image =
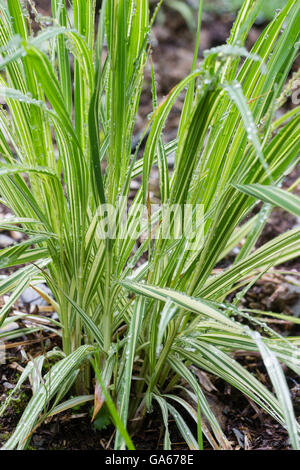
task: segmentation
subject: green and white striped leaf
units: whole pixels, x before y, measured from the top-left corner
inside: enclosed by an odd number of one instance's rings
[[[283,411],[286,425],[292,446],[294,450],[300,450],[299,437],[299,428],[296,419],[290,394],[282,369],[276,356],[266,345],[263,341],[260,334],[257,332],[248,332],[256,343],[258,347],[268,373]]]
[[[184,309],[206,317],[212,318],[219,322],[230,326],[239,330],[241,327],[207,302],[197,298],[193,298],[171,289],[156,287],[158,286],[150,286],[129,281],[121,281],[120,284],[124,287],[137,293],[163,302],[171,301],[176,305]]]
[[[281,189],[277,187],[270,186],[256,185],[236,185],[235,188],[249,195],[268,203],[281,208],[291,213],[300,218],[300,198],[297,196]]]

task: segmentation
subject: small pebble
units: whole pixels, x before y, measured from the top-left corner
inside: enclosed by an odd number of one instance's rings
[[[30,288],[25,289],[25,290],[21,296],[21,300],[23,304],[28,305],[48,305],[46,301],[34,290]],[[38,284],[37,287],[42,290],[48,295],[52,295],[51,291],[48,287],[43,284]]]
[[[12,231],[10,233],[11,238],[16,241],[18,242],[22,240],[23,236],[24,235],[20,232]]]
[[[10,237],[6,235],[1,233],[0,236],[0,248],[6,248],[13,245],[14,244],[14,240]]]
[[[8,382],[5,382],[2,384],[4,388],[9,389],[13,389],[15,386],[12,384]]]
[[[6,325],[1,327],[0,330],[0,334],[3,333],[4,333],[18,329],[19,327],[18,323],[14,322],[11,322]]]

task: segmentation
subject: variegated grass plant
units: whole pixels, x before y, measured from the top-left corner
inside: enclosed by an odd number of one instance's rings
[[[295,200],[278,192],[277,188],[299,160],[299,108],[278,114],[292,86],[286,83],[298,53],[300,6],[298,0],[290,0],[265,29],[249,53],[244,46],[250,29],[263,4],[263,0],[244,0],[226,45],[205,52],[204,59],[199,64],[198,53],[202,6],[200,1],[195,53],[190,74],[177,85],[161,103],[157,102],[154,66],[152,70],[153,112],[141,140],[146,136],[145,150],[131,149],[145,70],[151,48],[151,27],[162,1],[150,18],[148,0],[103,0],[94,42],[95,6],[93,0],[72,1],[74,24],[70,22],[64,1],[52,0],[53,19],[42,22],[41,30],[35,35],[25,1],[1,0],[0,43],[2,59],[0,93],[8,105],[0,110],[0,200],[14,215],[1,221],[1,229],[22,231],[27,238],[14,246],[1,251],[1,268],[23,266],[0,280],[0,294],[11,293],[0,313],[1,326],[25,317],[9,315],[12,306],[28,286],[33,286],[57,311],[59,319],[43,327],[42,314],[35,319],[36,329],[53,329],[62,336],[62,350],[55,349],[28,363],[15,390],[29,377],[33,385],[33,395],[14,433],[3,449],[25,448],[38,424],[46,417],[94,399],[96,415],[105,405],[116,427],[115,449],[133,448],[135,433],[142,425],[147,412],[160,410],[164,425],[164,449],[170,449],[169,418],[173,418],[189,448],[202,449],[202,432],[214,449],[230,449],[230,444],[209,404],[195,372],[197,368],[221,378],[242,392],[287,429],[293,448],[299,449],[299,429],[280,362],[300,373],[298,338],[284,338],[260,321],[256,313],[241,308],[240,302],[247,291],[268,269],[300,255],[300,228],[290,230],[256,250],[256,243],[274,203],[295,209]],[[150,212],[149,178],[153,166],[158,167],[161,204],[204,208],[201,224],[202,241],[197,250],[190,250],[186,234],[177,239],[162,237],[162,211]],[[260,351],[273,386],[272,392],[233,358],[235,350]],[[104,221],[98,210],[106,204],[117,205],[121,216],[131,207],[125,226],[116,226],[116,237],[99,237]],[[163,137],[165,123],[174,104],[183,92],[185,97],[177,138],[166,144]],[[148,221],[135,239],[129,235],[138,229],[135,215],[141,203],[148,206]],[[214,268],[240,243],[242,247],[231,266],[220,271]],[[131,182],[140,176],[142,183],[133,200],[129,197]],[[261,198],[266,201],[260,212],[242,224]],[[49,357],[56,359],[55,365],[44,375],[42,366]],[[46,282],[53,293],[53,299],[40,289],[40,283]],[[170,154],[175,154],[174,171],[170,172],[167,161]],[[150,236],[151,222],[156,222],[155,239]],[[226,299],[229,293],[239,291],[230,304]],[[72,398],[67,394],[74,385],[78,395]],[[188,415],[196,424],[192,428]]]

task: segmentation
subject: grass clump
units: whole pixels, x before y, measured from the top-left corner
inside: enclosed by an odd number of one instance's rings
[[[74,24],[69,21],[65,1],[52,0],[53,19],[35,35],[27,8],[15,0],[0,0],[0,44],[2,59],[1,63],[0,94],[6,99],[7,107],[0,110],[0,200],[12,211],[13,217],[1,222],[1,228],[19,230],[27,234],[27,239],[1,252],[1,268],[25,265],[0,281],[0,294],[12,293],[0,313],[1,325],[9,320],[10,307],[30,284],[55,307],[60,320],[52,326],[61,328],[63,351],[53,351],[57,361],[43,377],[34,361],[30,362],[20,378],[21,382],[34,373],[37,380],[33,395],[15,431],[3,448],[22,449],[28,445],[32,431],[41,419],[94,399],[94,417],[105,404],[116,427],[115,449],[134,448],[134,434],[154,405],[160,409],[164,425],[164,449],[172,448],[167,419],[171,415],[190,449],[202,449],[202,432],[214,449],[229,449],[230,445],[210,407],[191,365],[222,378],[254,401],[288,430],[292,446],[299,449],[299,428],[296,422],[289,393],[279,361],[299,373],[298,338],[281,338],[267,328],[262,336],[251,329],[238,321],[240,300],[251,284],[267,270],[300,254],[300,228],[295,228],[255,250],[256,242],[270,211],[270,201],[244,225],[239,225],[259,201],[249,191],[249,185],[257,184],[277,188],[299,160],[299,107],[276,119],[276,113],[291,69],[298,53],[300,9],[298,0],[290,0],[263,32],[249,53],[244,46],[249,31],[263,4],[262,0],[246,0],[240,10],[226,45],[207,51],[204,60],[198,63],[198,51],[202,6],[200,1],[195,53],[190,75],[177,85],[161,103],[157,102],[154,67],[152,73],[153,112],[141,140],[147,135],[145,149],[132,151],[133,136],[146,64],[150,60],[152,24],[162,1],[150,18],[149,1],[103,0],[95,39],[95,2],[91,0],[74,0],[72,4]],[[233,358],[234,350],[260,351],[273,384],[274,394]],[[174,103],[184,91],[185,97],[177,138],[166,144],[163,138],[164,125]],[[158,166],[161,205],[153,211],[149,189],[150,172],[154,165]],[[244,239],[243,245],[233,264],[220,272],[215,271],[216,265]],[[134,198],[130,200],[130,184],[139,177],[141,185]],[[37,286],[46,281],[53,294],[53,300]],[[227,296],[239,288],[243,292],[230,304],[226,302]],[[197,431],[193,433],[186,420],[186,413],[195,421]],[[175,153],[174,172],[169,172],[168,155]],[[67,399],[67,395],[74,383],[78,392],[75,398]],[[38,368],[41,372],[44,359],[40,358]]]

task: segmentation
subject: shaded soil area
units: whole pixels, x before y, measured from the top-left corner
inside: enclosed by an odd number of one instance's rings
[[[251,401],[220,379],[202,374],[203,387],[212,409],[218,418],[226,435],[229,439],[233,449],[258,450],[290,449],[286,431]],[[114,429],[110,426],[98,432],[91,422],[91,405],[85,405],[79,409],[65,412],[51,418],[36,429],[30,444],[30,449],[73,450],[111,449]],[[192,35],[181,17],[170,10],[167,15],[167,23],[154,27],[152,56],[154,60],[159,99],[165,96],[175,84],[189,73],[193,55]],[[289,271],[294,280],[292,284],[283,274],[264,276],[246,295],[243,307],[300,316],[300,277],[295,275],[300,272],[300,259],[296,259],[278,268]],[[4,402],[7,396],[14,387],[25,365],[30,359],[55,346],[60,346],[60,339],[49,333],[38,333],[9,342],[7,364],[0,367],[0,402]],[[4,416],[0,417],[0,446],[4,444],[15,428],[20,417],[31,396],[31,386],[23,385],[16,398],[8,408]],[[163,448],[163,432],[161,416],[155,408],[153,413],[147,416],[143,428],[134,439],[137,449],[154,450]],[[232,23],[231,16],[205,18],[201,36],[201,52],[210,47],[223,44],[229,34]],[[259,246],[297,225],[300,221],[277,208],[272,214],[258,242]],[[272,389],[263,364],[258,354],[241,352],[235,354],[238,360],[271,390]],[[136,129],[137,133],[142,129],[148,114],[152,112],[150,73],[148,68]],[[292,371],[286,370],[287,379],[294,402],[296,415],[300,418],[300,388],[299,379]],[[300,335],[299,327],[286,321],[262,319],[282,335]],[[183,101],[178,99],[166,126],[167,140],[173,139],[177,128]],[[186,445],[179,434],[174,422],[170,420],[170,429],[173,449],[186,449]],[[20,311],[34,313],[45,310],[47,315],[46,306],[35,304],[30,301],[19,306]],[[49,1],[35,1],[42,14],[49,14]],[[300,175],[300,166],[284,182],[288,188]],[[254,27],[250,35],[248,46],[254,43],[260,31],[260,27]],[[13,234],[4,232],[0,234],[11,238]],[[204,448],[210,448],[208,442],[204,440]],[[300,187],[295,190],[300,195]]]
[[[220,379],[204,373],[202,386],[212,410],[221,424],[223,430],[228,438],[233,450],[286,450],[290,449],[287,433],[281,426],[259,408],[256,404]],[[42,425],[35,430],[29,446],[29,450],[112,450],[112,440],[114,436],[114,431],[111,425],[100,431],[96,430],[91,421],[91,406],[86,405],[77,410],[68,411],[47,419]],[[161,417],[158,410],[154,408],[153,412],[147,416],[142,428],[133,439],[137,450],[162,450],[164,433]],[[7,410],[4,416],[0,418],[0,445],[4,444],[15,428],[31,396],[30,386],[25,384]],[[4,400],[8,392],[7,388],[13,386],[17,377],[16,364],[23,364],[17,351],[9,360],[9,365],[1,368],[0,387],[0,400]],[[240,363],[271,389],[263,364],[257,354],[251,353],[246,354],[242,352],[236,356]],[[289,371],[285,374],[290,387],[296,414],[300,417],[300,387],[297,377]],[[187,448],[175,425],[171,418],[169,424],[173,450],[183,450]],[[204,449],[210,449],[209,443],[204,439]],[[193,431],[193,424],[186,415],[186,420]],[[37,347],[36,353],[40,354]]]

